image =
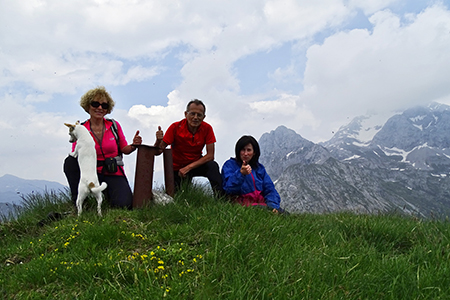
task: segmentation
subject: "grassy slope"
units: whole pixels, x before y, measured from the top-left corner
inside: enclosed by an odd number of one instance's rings
[[[131,211],[104,208],[104,217],[97,217],[93,202],[79,219],[73,214],[40,227],[35,224],[50,211],[66,211],[71,209],[67,196],[54,194],[36,195],[27,199],[28,209],[16,221],[0,224],[0,297],[8,299],[156,299],[163,297],[175,299],[375,299],[450,299],[450,223],[443,221],[422,221],[393,215],[373,216],[347,214],[313,215],[306,214],[285,216],[275,215],[263,209],[246,208],[216,200],[206,195],[200,187],[176,195],[175,203]]]

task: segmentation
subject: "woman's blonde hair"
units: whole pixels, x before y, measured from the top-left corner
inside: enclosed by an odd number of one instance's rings
[[[80,105],[88,114],[91,104],[97,96],[102,96],[106,98],[108,105],[109,103],[109,108],[107,109],[107,113],[111,113],[115,104],[113,100],[110,95],[103,86],[99,86],[86,92],[81,98],[80,103]]]

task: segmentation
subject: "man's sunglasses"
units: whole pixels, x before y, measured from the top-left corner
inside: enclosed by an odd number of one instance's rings
[[[95,108],[98,108],[100,105],[103,109],[107,109],[109,108],[109,104],[107,103],[100,103],[97,101],[92,101],[90,105]]]

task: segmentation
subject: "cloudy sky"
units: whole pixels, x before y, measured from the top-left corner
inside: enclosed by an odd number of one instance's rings
[[[173,122],[181,119],[187,102],[194,97],[203,100],[207,106],[206,119],[216,130],[216,159],[220,165],[233,154],[235,141],[244,134],[250,134],[258,138],[283,124],[315,143],[330,139],[333,132],[356,116],[368,113],[396,110],[433,101],[450,104],[450,1],[406,0],[111,0],[1,0],[0,18],[0,176],[10,174],[27,179],[44,179],[66,184],[61,164],[70,150],[67,129],[62,123],[88,119],[87,115],[79,105],[79,99],[84,92],[99,85],[105,86],[117,104],[111,116],[120,122],[129,142],[138,128],[145,143],[153,145],[158,124],[165,129]],[[125,157],[127,175],[133,183],[136,155]],[[163,161],[157,157],[155,181],[159,181]]]

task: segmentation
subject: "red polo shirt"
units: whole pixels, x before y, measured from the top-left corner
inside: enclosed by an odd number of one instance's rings
[[[205,145],[216,143],[216,139],[211,125],[203,121],[200,125],[196,133],[192,134],[188,129],[187,120],[184,119],[180,121],[173,123],[168,129],[165,134],[163,140],[167,145],[171,145],[173,160],[173,169],[176,171],[195,161],[199,160],[202,156],[202,151]]]

